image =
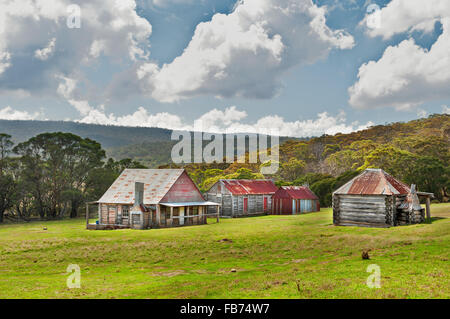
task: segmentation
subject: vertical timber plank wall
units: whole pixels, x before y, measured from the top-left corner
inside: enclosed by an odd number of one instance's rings
[[[196,186],[193,182],[189,177],[185,171],[173,185],[161,201],[162,203],[173,202],[197,202],[205,200],[202,195]]]

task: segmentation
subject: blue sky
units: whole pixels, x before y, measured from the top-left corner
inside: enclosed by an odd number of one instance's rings
[[[421,69],[411,70],[407,63],[411,55],[419,62],[409,61],[412,65],[423,65],[438,57],[445,48],[432,49],[433,44],[445,35],[443,24],[450,15],[446,6],[431,16],[419,16],[416,20],[395,22],[410,7],[412,11],[418,1],[391,0],[376,1],[354,0],[316,0],[310,5],[308,0],[282,0],[280,6],[304,3],[309,7],[326,8],[325,23],[320,30],[342,32],[343,38],[333,33],[323,41],[317,41],[318,35],[307,34],[310,15],[299,11],[284,25],[281,19],[270,19],[274,14],[267,8],[267,15],[258,16],[250,22],[261,27],[267,36],[247,48],[245,44],[254,42],[251,34],[242,25],[253,8],[247,3],[239,4],[232,0],[140,0],[119,12],[111,5],[99,4],[95,11],[102,24],[83,20],[90,12],[84,1],[73,1],[81,7],[81,26],[80,30],[64,27],[64,14],[39,22],[23,19],[13,21],[24,30],[34,27],[43,28],[38,37],[27,39],[25,34],[12,35],[0,30],[0,72],[3,58],[4,71],[0,73],[0,118],[23,119],[75,120],[90,123],[150,126],[190,129],[202,118],[204,130],[251,130],[259,126],[279,125],[282,135],[303,136],[352,131],[374,124],[411,120],[434,113],[448,112],[450,100],[448,77],[435,79],[435,73],[420,79]],[[376,30],[369,30],[364,21],[369,4],[378,4],[385,25]],[[228,47],[216,49],[213,39],[221,38],[240,20],[238,35],[243,34],[242,44],[234,45],[232,37]],[[212,77],[204,65],[210,63],[227,66]],[[370,60],[374,64],[360,80],[357,71]],[[122,19],[119,30],[111,30],[107,23],[116,19],[116,14]],[[208,55],[201,61],[201,46],[218,56],[211,62]],[[238,21],[232,19],[236,7],[244,7]],[[92,54],[95,40],[102,44],[98,54]],[[144,50],[132,58],[128,57],[131,48]],[[300,31],[293,36],[289,31],[298,22]],[[10,18],[15,18],[11,6],[3,9]],[[224,14],[223,25],[210,20]],[[283,48],[279,63],[272,60],[279,54],[277,45]],[[130,34],[140,34],[135,42],[128,42]],[[205,23],[204,32],[196,34],[196,27]],[[356,87],[351,102],[349,90],[352,85]],[[135,78],[139,70],[144,70],[142,78]],[[196,72],[196,62],[201,70],[198,75],[190,75]],[[48,18],[42,8],[33,8]],[[184,61],[177,66],[173,63],[176,58]],[[231,55],[224,63],[216,60]],[[255,58],[248,54],[248,50],[254,50]]]

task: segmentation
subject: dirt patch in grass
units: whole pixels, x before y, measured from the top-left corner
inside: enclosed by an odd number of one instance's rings
[[[170,277],[172,277],[185,274],[188,273],[184,270],[173,270],[175,271],[159,272],[154,272],[149,275],[153,276]]]

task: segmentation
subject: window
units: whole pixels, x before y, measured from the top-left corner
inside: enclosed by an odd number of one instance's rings
[[[122,217],[129,217],[129,212],[130,206],[122,206]]]

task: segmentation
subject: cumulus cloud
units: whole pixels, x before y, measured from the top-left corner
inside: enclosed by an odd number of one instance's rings
[[[23,111],[15,110],[9,106],[6,107],[0,110],[0,119],[5,120],[32,120],[37,119],[40,115],[41,117],[41,113],[39,112],[30,113],[26,111]]]
[[[34,56],[40,60],[44,61],[46,60],[53,54],[55,46],[56,40],[56,38],[52,38],[48,44],[46,48],[36,50]]]
[[[10,65],[9,61],[10,59],[10,54],[7,52],[0,52],[0,76]]]
[[[131,0],[117,0],[113,1],[93,0],[82,0],[76,1],[81,10],[81,29],[69,28],[66,23],[70,14],[67,10],[74,1],[64,0],[56,0],[52,1],[42,0],[1,0],[0,5],[0,91],[7,92],[19,90],[42,94],[55,94],[60,79],[57,75],[82,78],[82,67],[89,64],[102,55],[107,57],[112,61],[135,61],[148,59],[149,37],[152,31],[150,23],[136,13],[136,3]]]
[[[215,14],[210,21],[201,23],[196,28],[194,35],[182,54],[171,62],[160,67],[151,63],[140,68],[140,80],[146,82],[144,89],[155,99],[164,102],[172,102],[200,95],[209,95],[224,97],[271,98],[276,94],[281,85],[280,76],[287,70],[295,66],[313,63],[326,56],[332,48],[347,49],[354,47],[354,38],[342,30],[332,30],[326,24],[326,8],[317,6],[310,0],[248,0],[239,2],[231,14]]]
[[[387,40],[397,34],[414,31],[429,32],[433,30],[436,22],[441,22],[443,32],[429,50],[421,47],[411,38],[407,39],[396,45],[387,47],[381,58],[377,61],[371,61],[362,65],[359,69],[358,80],[349,90],[349,103],[356,108],[372,108],[388,106],[392,106],[398,109],[410,109],[418,106],[428,101],[450,98],[450,2],[437,0],[422,1],[418,0],[393,0],[384,8],[380,12],[380,28],[368,29],[368,34],[372,37],[380,36]]]
[[[443,114],[447,114],[450,115],[450,107],[446,105],[442,105],[442,112]]]
[[[233,106],[223,110],[213,109],[190,123],[185,122],[180,116],[164,112],[153,114],[149,113],[145,108],[141,107],[135,112],[131,114],[123,116],[116,116],[113,114],[107,114],[102,110],[92,108],[79,122],[85,123],[123,126],[156,127],[177,130],[199,131],[215,133],[260,133],[271,134],[276,130],[281,136],[302,137],[319,136],[324,134],[349,133],[355,131],[361,130],[373,125],[373,123],[360,124],[357,122],[347,123],[344,111],[335,116],[325,112],[318,114],[316,119],[292,121],[287,121],[282,117],[275,115],[266,116],[259,119],[253,123],[246,123],[242,122],[247,118],[247,113]]]

